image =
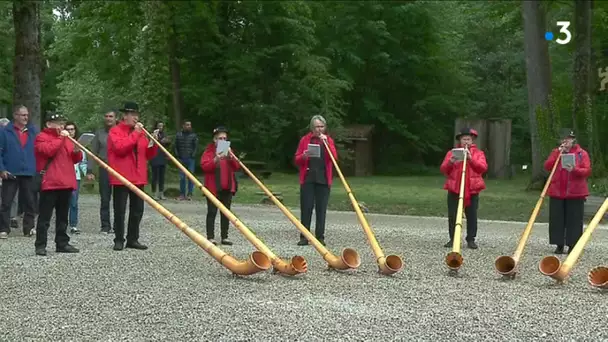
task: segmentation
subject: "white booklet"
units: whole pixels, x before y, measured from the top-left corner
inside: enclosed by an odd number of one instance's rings
[[[452,156],[458,161],[463,161],[464,159],[465,153],[465,149],[463,148],[453,148],[452,151]]]
[[[320,158],[321,154],[320,144],[308,144],[308,155],[309,157],[313,157]]]
[[[219,155],[227,156],[229,151],[230,145],[230,141],[224,140],[218,140],[217,142],[216,153],[221,154]]]
[[[78,142],[84,146],[85,146],[91,143],[95,136],[95,134],[91,133],[84,133],[78,138]]]
[[[571,153],[565,153],[567,154],[562,154],[561,159],[561,164],[562,168],[566,168],[569,165],[573,167],[577,165],[576,164],[575,154]]]

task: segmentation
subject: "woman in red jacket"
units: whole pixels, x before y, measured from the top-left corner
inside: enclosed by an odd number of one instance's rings
[[[143,126],[139,121],[139,111],[137,103],[131,102],[126,102],[124,108],[120,110],[123,114],[122,120],[109,131],[107,142],[108,165],[124,177],[134,185],[141,189],[147,184],[148,168],[148,161],[157,154],[158,147],[150,141],[142,130]],[[115,236],[113,250],[122,251],[124,247],[141,250],[148,248],[139,242],[140,225],[144,210],[144,201],[116,178],[110,175],[110,183],[113,189],[114,228]],[[126,240],[126,246],[124,232],[127,198],[129,202],[129,215]],[[158,129],[151,134],[158,138]]]
[[[464,202],[464,210],[467,220],[467,234],[466,239],[468,247],[472,249],[477,249],[478,247],[475,241],[477,230],[477,212],[479,201],[479,193],[486,188],[482,175],[487,171],[487,164],[484,152],[478,149],[474,142],[478,135],[476,130],[469,128],[464,128],[455,137],[459,142],[456,148],[465,148],[465,155],[467,159],[467,165],[465,177]],[[451,149],[446,155],[440,169],[443,174],[447,177],[444,187],[448,192],[447,196],[449,233],[450,241],[445,244],[444,247],[451,247],[453,244],[453,239],[458,237],[454,237],[455,224],[462,176],[462,168],[463,162],[455,159]]]
[[[591,174],[590,159],[588,153],[576,144],[574,131],[568,129],[562,129],[561,140],[561,145],[553,150],[544,164],[544,169],[550,172],[560,154],[565,155],[569,154],[574,156],[574,165],[569,163],[564,167],[559,163],[553,176],[547,193],[550,198],[549,209],[549,243],[556,246],[555,254],[564,254],[564,244],[569,247],[568,254],[575,245],[583,232],[584,208],[585,199],[589,195],[587,179]]]
[[[232,198],[236,193],[238,186],[235,173],[240,167],[238,162],[232,158],[230,152],[226,154],[219,154],[217,151],[217,145],[220,140],[226,141],[228,138],[228,131],[225,127],[221,126],[213,129],[213,142],[209,143],[201,157],[200,164],[204,174],[204,186],[226,207],[230,209]],[[207,205],[206,228],[207,239],[216,245],[215,236],[215,221],[218,209],[211,200],[207,199]],[[228,238],[229,219],[221,213],[220,223],[221,229],[221,244],[226,245],[230,245],[234,244]]]
[[[34,150],[36,161],[36,171],[41,174],[39,215],[37,221],[35,247],[35,254],[42,256],[46,256],[48,230],[53,212],[55,210],[56,221],[55,230],[56,253],[79,253],[78,249],[69,244],[70,239],[66,231],[68,224],[68,215],[72,193],[77,187],[74,165],[82,160],[82,152],[68,139],[69,133],[63,129],[66,121],[62,114],[48,113],[46,119],[46,128],[37,135],[34,144]]]
[[[326,214],[332,181],[333,165],[330,157],[323,143],[326,142],[334,158],[337,159],[337,153],[333,139],[325,134],[326,130],[326,120],[320,115],[314,115],[310,122],[310,132],[301,138],[295,154],[295,162],[299,169],[300,193],[301,223],[310,231],[313,208],[315,209],[316,218],[315,233],[316,237],[324,246]],[[308,245],[308,242],[301,233],[298,245],[302,246]],[[309,144],[313,144],[313,150],[309,149]]]

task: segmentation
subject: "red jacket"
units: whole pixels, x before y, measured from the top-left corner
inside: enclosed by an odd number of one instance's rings
[[[204,174],[204,186],[217,197],[217,189],[230,190],[233,194],[237,192],[237,182],[235,173],[240,167],[239,163],[236,160],[227,158],[225,159],[221,159],[217,164],[213,161],[216,155],[216,143],[209,143],[201,157],[200,164]]]
[[[465,176],[465,185],[464,204],[466,208],[470,203],[470,196],[473,195],[478,194],[486,188],[482,175],[486,172],[488,168],[484,152],[478,149],[476,145],[474,144],[469,147],[471,154],[471,159],[467,160],[467,168]],[[450,160],[452,156],[452,151],[450,150],[446,155],[440,167],[441,171],[447,178],[443,188],[450,192],[458,194],[460,193],[460,187],[462,176],[462,161],[457,161],[451,165]],[[463,146],[458,145],[459,148]]]
[[[300,184],[304,184],[304,183],[308,169],[308,165],[309,159],[304,157],[303,154],[308,148],[308,145],[313,137],[313,133],[309,133],[302,137],[300,141],[297,149],[295,153],[295,163],[299,168],[299,176]],[[328,186],[332,186],[333,176],[333,164],[325,146],[321,142],[321,149],[322,153],[325,153],[325,163],[326,175]],[[338,156],[333,139],[327,134],[327,142],[332,154],[337,161]]]
[[[56,129],[52,129],[46,128],[38,134],[35,140],[34,145],[37,172],[42,171],[50,158],[54,157],[48,168],[42,178],[41,187],[41,191],[56,190],[73,190],[77,188],[77,184],[74,164],[82,161],[82,151],[74,152],[74,146],[73,142],[66,138],[59,135]]]
[[[130,126],[121,121],[120,123],[110,129],[107,141],[107,148],[108,162],[109,166],[135,185],[146,185],[148,172],[147,162],[155,156],[158,150],[157,145],[147,148],[149,141],[142,131],[136,131]],[[116,178],[110,175],[110,185],[125,185]]]
[[[570,172],[562,168],[560,161],[552,178],[548,191],[548,196],[561,199],[578,199],[587,197],[589,194],[587,179],[591,174],[591,168],[590,159],[588,153],[577,144],[572,147],[568,153],[575,153],[576,163],[575,168]],[[551,171],[560,153],[556,147],[552,152],[544,163],[544,167],[547,171]]]

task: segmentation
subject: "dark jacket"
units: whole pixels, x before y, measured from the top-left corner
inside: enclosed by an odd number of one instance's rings
[[[110,128],[112,127],[104,127],[94,132],[95,136],[91,143],[90,151],[92,152],[105,162],[107,163],[108,159],[107,158],[107,140]],[[93,170],[96,163],[94,159],[91,157],[87,165],[87,173],[93,173]]]
[[[158,151],[158,152],[155,157],[150,160],[150,165],[153,166],[159,166],[166,165],[167,163],[167,159],[166,154],[162,151]],[[170,143],[162,143],[162,140],[166,138],[167,134],[163,131],[160,131],[159,134],[158,139],[157,139],[163,146],[166,149]]]
[[[182,131],[177,133],[174,144],[174,148],[175,154],[178,158],[183,159],[190,158],[194,158],[196,154],[199,140],[196,134],[192,132],[186,132]]]
[[[23,147],[12,122],[9,122],[0,132],[0,171],[7,171],[16,176],[33,176],[36,172],[36,163],[34,149],[34,141],[39,132],[37,128],[29,122],[26,127],[28,134],[26,145]]]

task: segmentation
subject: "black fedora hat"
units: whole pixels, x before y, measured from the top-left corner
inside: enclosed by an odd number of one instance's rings
[[[212,133],[214,136],[219,133],[224,133],[228,134],[229,132],[229,130],[224,126],[219,126],[215,128],[214,128]]]
[[[47,111],[45,115],[45,122],[60,121],[67,121],[67,119],[63,114],[50,111]]]
[[[475,136],[473,137],[478,137],[478,133],[477,130],[470,128],[466,127],[461,129],[457,135],[456,133],[455,139],[458,140],[459,140],[461,136],[466,135]]]
[[[561,128],[559,132],[559,138],[561,139],[572,138],[576,138],[575,134],[573,130],[569,128]]]
[[[137,103],[128,101],[124,103],[123,108],[120,109],[120,112],[126,113],[133,112],[139,112],[139,107]]]

